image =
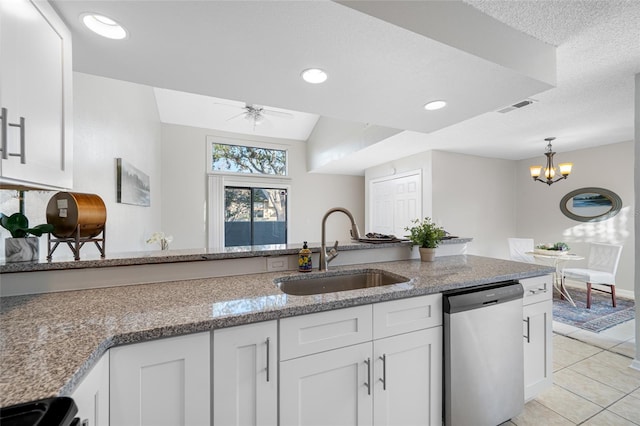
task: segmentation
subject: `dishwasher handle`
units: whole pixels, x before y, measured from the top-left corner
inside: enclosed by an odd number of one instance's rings
[[[500,304],[523,298],[524,290],[521,284],[518,281],[513,280],[486,285],[482,285],[458,290],[443,292],[444,314],[450,314],[467,311],[492,305]]]

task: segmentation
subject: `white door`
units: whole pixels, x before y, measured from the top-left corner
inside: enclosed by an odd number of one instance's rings
[[[71,103],[72,99],[71,68],[71,35],[48,2],[33,2],[26,0],[0,1],[0,106],[7,109],[7,124],[19,124],[20,117],[24,117],[24,156],[21,160],[21,129],[11,125],[7,126],[7,150],[9,154],[15,154],[1,160],[1,177],[41,185],[68,188],[72,187],[72,152]]]
[[[421,172],[417,171],[395,177],[373,180],[371,181],[369,214],[370,220],[370,231],[385,234],[391,234],[401,238],[407,234],[404,228],[410,225],[411,220],[421,218],[422,210]]]
[[[210,424],[210,333],[198,333],[112,348],[110,352],[110,418],[112,426],[201,426]]]
[[[374,424],[378,426],[411,425],[440,425],[442,421],[442,326],[404,334],[374,341],[374,389]]]
[[[371,385],[372,375],[371,343],[369,342],[290,360],[280,363],[280,425],[285,426],[360,426],[372,424],[373,389]]]
[[[78,412],[76,417],[80,418],[80,424],[83,426],[109,426],[109,352],[107,352],[90,371],[71,396],[78,407]]]
[[[552,359],[552,300],[546,301],[524,306],[523,312],[524,318],[523,326],[524,344],[524,364],[525,402],[534,398],[543,390],[546,389],[552,385],[552,370],[553,366]]]
[[[213,424],[226,426],[277,425],[277,321],[266,322],[216,330],[213,335]]]

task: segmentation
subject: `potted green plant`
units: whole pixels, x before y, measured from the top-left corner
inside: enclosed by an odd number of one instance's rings
[[[38,259],[39,255],[39,238],[42,234],[52,232],[55,228],[50,224],[42,224],[29,229],[29,220],[23,213],[15,213],[10,216],[0,213],[0,225],[9,231],[12,236],[5,239],[5,258],[6,262],[32,261]]]
[[[433,261],[435,257],[435,249],[445,235],[445,230],[432,222],[431,218],[427,217],[422,220],[416,219],[412,220],[413,226],[409,226],[404,229],[410,233],[406,236],[411,241],[412,247],[416,245],[419,247],[420,256],[422,261]]]

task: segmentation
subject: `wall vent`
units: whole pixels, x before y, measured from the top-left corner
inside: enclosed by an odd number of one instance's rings
[[[521,101],[509,106],[497,111],[499,113],[507,113],[527,106],[533,104],[531,103],[537,102],[537,100],[531,99],[526,99],[522,101]]]

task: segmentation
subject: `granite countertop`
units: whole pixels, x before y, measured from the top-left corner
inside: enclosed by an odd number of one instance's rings
[[[73,255],[67,247],[60,245],[52,255],[52,260],[48,261],[44,259],[32,262],[6,262],[0,259],[0,274],[5,273],[77,269],[165,263],[188,262],[255,257],[293,255],[297,254],[302,247],[302,243],[296,244],[282,244],[251,246],[228,247],[217,249],[207,249],[157,250],[136,252],[114,253],[109,253],[102,259],[96,249],[80,250],[80,260],[74,260]],[[408,241],[379,242],[373,243],[367,242],[345,241],[339,244],[340,251],[371,249],[390,247],[401,245],[410,246]],[[473,238],[453,238],[439,242],[441,245],[469,243]],[[320,252],[320,243],[310,243],[309,247],[315,254]]]
[[[0,407],[58,395],[69,395],[108,348],[113,346],[261,321],[427,294],[505,280],[531,277],[553,272],[553,268],[537,265],[466,255],[439,257],[433,263],[413,260],[333,267],[331,273],[350,270],[381,269],[409,278],[411,282],[373,288],[307,296],[291,296],[279,291],[273,280],[283,276],[302,276],[297,272],[291,271],[95,289],[0,298]]]

